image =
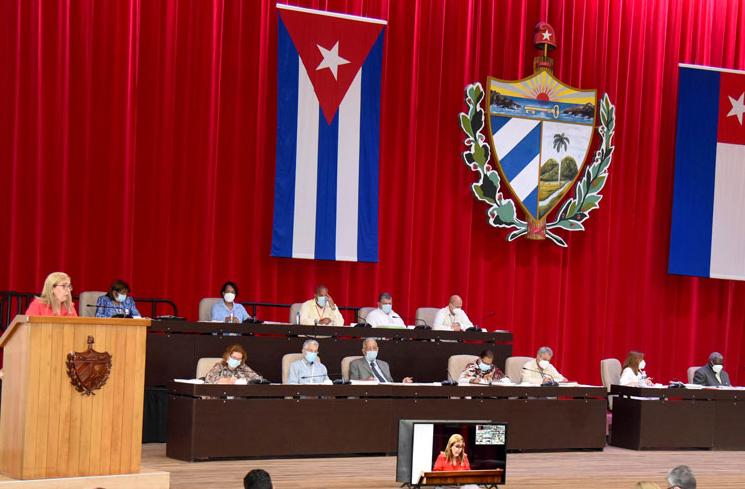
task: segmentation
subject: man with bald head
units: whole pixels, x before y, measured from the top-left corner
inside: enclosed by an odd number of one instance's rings
[[[463,302],[460,296],[456,295],[451,295],[448,306],[439,310],[436,315],[434,320],[433,329],[436,330],[463,331],[469,328],[473,327],[473,325],[462,308]]]

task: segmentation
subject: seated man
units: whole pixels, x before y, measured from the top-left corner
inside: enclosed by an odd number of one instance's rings
[[[377,342],[374,338],[367,338],[363,340],[362,351],[364,358],[354,360],[350,363],[349,370],[349,376],[350,380],[377,380],[382,383],[390,382],[394,382],[390,372],[390,368],[388,363],[377,358],[379,350]],[[404,383],[412,383],[412,378],[406,376],[403,380]]]
[[[556,382],[565,382],[568,380],[559,373],[555,367],[550,363],[553,356],[553,352],[551,348],[544,346],[537,350],[536,358],[525,363],[522,370],[522,383],[538,385],[553,381]]]
[[[730,386],[730,380],[727,372],[723,371],[723,356],[718,352],[714,352],[709,355],[708,364],[700,368],[694,373],[693,383],[706,386]]]
[[[458,378],[458,383],[487,384],[499,381],[506,378],[504,373],[493,364],[494,360],[494,353],[490,350],[483,350],[475,361],[468,363]]]
[[[469,328],[473,327],[473,325],[462,308],[463,303],[461,297],[457,295],[451,295],[448,306],[441,309],[436,314],[432,328],[435,330],[442,330],[463,331]]]
[[[290,364],[288,375],[288,384],[313,384],[330,383],[327,373],[327,369],[318,359],[319,343],[315,340],[309,339],[304,342],[302,349],[303,358]]]
[[[300,309],[300,314],[299,323],[305,325],[318,325],[343,326],[344,322],[343,317],[328,292],[328,288],[323,285],[316,286],[314,298],[310,299],[303,303]]]
[[[398,327],[402,328],[406,325],[399,315],[392,310],[392,295],[386,292],[380,293],[378,304],[378,308],[369,312],[366,318],[366,323],[373,327]]]

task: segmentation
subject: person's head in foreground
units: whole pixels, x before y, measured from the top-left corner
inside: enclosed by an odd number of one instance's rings
[[[633,487],[633,489],[660,489],[659,485],[655,483],[651,482],[643,481],[641,481],[636,483]]]
[[[270,475],[264,470],[260,469],[255,469],[248,472],[244,478],[243,484],[245,489],[273,489],[273,486]]]
[[[690,468],[686,465],[680,465],[670,470],[667,475],[668,489],[696,489],[696,480]]]

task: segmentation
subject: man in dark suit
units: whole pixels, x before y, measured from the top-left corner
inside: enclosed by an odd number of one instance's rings
[[[387,362],[377,359],[379,349],[375,338],[365,338],[362,347],[363,358],[352,361],[349,368],[349,376],[350,380],[377,380],[382,383],[394,382],[391,374],[389,365]],[[412,382],[412,378],[406,377],[402,382],[407,383]]]
[[[706,386],[731,386],[728,374],[723,369],[723,356],[717,352],[710,353],[708,364],[698,369],[694,374],[693,383]]]

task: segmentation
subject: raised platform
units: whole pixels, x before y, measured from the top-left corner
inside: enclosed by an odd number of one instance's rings
[[[129,474],[104,476],[79,477],[44,479],[16,480],[0,475],[0,489],[47,489],[51,488],[60,489],[89,489],[94,488],[117,489],[170,489],[170,476],[168,472],[144,468],[137,474]]]

